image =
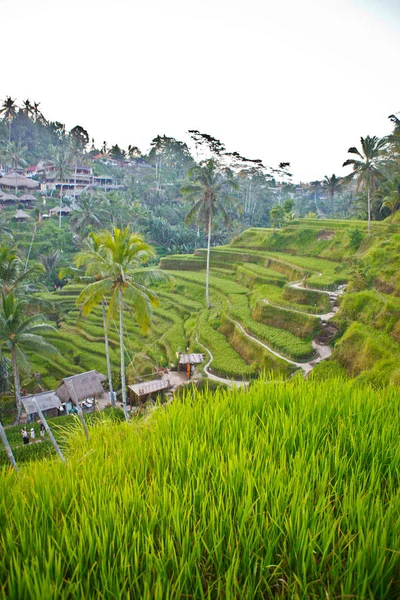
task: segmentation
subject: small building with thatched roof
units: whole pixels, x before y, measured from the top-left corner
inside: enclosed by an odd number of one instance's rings
[[[73,404],[80,403],[86,399],[93,398],[104,393],[104,389],[101,382],[105,381],[106,379],[105,375],[101,374],[94,370],[91,371],[64,378],[56,390],[57,395],[63,403],[73,402]]]
[[[35,195],[34,197],[32,194],[24,194],[18,200],[20,201],[18,202],[31,203],[36,201]]]
[[[69,216],[73,209],[67,206],[62,206],[60,210],[60,207],[55,207],[49,210],[49,215],[52,216],[59,216],[61,211],[61,215],[64,216]]]
[[[0,178],[0,189],[6,189],[8,190],[15,189],[27,191],[31,190],[38,189],[40,185],[40,183],[17,173],[9,173]]]
[[[17,196],[11,193],[5,193],[0,191],[0,203],[7,205],[17,204],[19,200]]]
[[[204,361],[204,354],[184,353],[178,353],[179,357],[178,364],[178,372],[182,366],[183,366],[186,371],[189,380],[193,372],[195,365],[200,364]]]
[[[23,222],[31,219],[30,215],[25,212],[26,211],[21,210],[17,210],[13,216],[13,219],[19,222]]]
[[[63,410],[60,398],[56,394],[54,390],[50,391],[47,391],[36,394],[28,395],[21,398],[26,414],[27,412],[28,417],[35,418],[38,412],[36,402],[38,403],[39,407],[45,416],[58,416],[60,410]]]

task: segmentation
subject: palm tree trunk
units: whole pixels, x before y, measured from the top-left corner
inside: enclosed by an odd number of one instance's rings
[[[1,437],[6,450],[7,455],[11,464],[11,466],[17,470],[16,462],[10,446],[4,429],[2,424],[0,420],[0,437]]]
[[[62,205],[62,199],[63,193],[62,195],[63,189],[63,185],[61,185],[60,192],[60,197],[59,214],[59,229],[61,229],[61,221],[62,217],[61,213]]]
[[[75,164],[74,181],[74,204],[75,206],[76,196],[76,188],[77,170],[77,160],[76,158]]]
[[[119,307],[120,329],[120,360],[121,380],[122,394],[123,408],[126,420],[129,421],[129,416],[127,410],[126,386],[125,371],[124,341],[124,334],[123,311],[123,305],[122,290],[120,287],[119,292]]]
[[[105,301],[102,297],[102,308],[103,324],[104,332],[105,346],[107,366],[109,385],[109,392],[111,404],[115,408],[115,403],[112,382],[111,365],[109,351],[109,346],[107,330],[107,322],[106,318]]]
[[[331,194],[330,203],[331,215],[333,218],[334,214],[334,193],[332,190]]]
[[[367,193],[368,203],[368,235],[370,235],[371,231],[371,199],[370,184],[368,183]]]
[[[61,451],[47,422],[40,408],[36,398],[34,398],[35,403],[36,405],[37,411],[42,421],[46,431],[48,433],[50,440],[51,441],[56,452],[60,458],[64,463],[66,462],[64,457]]]
[[[11,356],[13,371],[15,392],[17,407],[17,415],[13,425],[18,425],[20,420],[22,409],[21,390],[19,372],[15,346],[13,343],[11,346]]]
[[[211,237],[212,217],[211,210],[209,212],[208,225],[208,229],[207,252],[206,275],[206,300],[207,308],[210,308],[209,291],[209,277],[210,257]]]

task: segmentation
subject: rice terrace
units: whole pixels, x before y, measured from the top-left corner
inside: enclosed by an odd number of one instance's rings
[[[191,129],[195,149],[210,152],[212,157],[197,160],[187,144],[163,135],[154,139],[147,155],[134,146],[89,149],[89,134],[79,125],[67,132],[35,111],[28,100],[19,109],[8,96],[0,112],[0,435],[0,599],[142,598],[147,599],[396,599],[400,597],[400,253],[399,120],[392,115],[393,132],[385,138],[362,137],[358,159],[344,162],[354,170],[339,180],[335,175],[307,184],[292,184],[287,162],[269,170],[259,161],[228,152],[218,139]]]

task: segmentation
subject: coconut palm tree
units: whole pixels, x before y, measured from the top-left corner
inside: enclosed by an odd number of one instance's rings
[[[20,378],[20,367],[28,367],[28,360],[25,351],[30,350],[40,353],[54,354],[58,351],[43,338],[42,334],[51,331],[56,331],[55,327],[47,322],[44,316],[40,314],[27,317],[25,312],[26,308],[26,300],[16,297],[13,291],[6,294],[2,291],[0,303],[0,346],[5,347],[9,350],[11,357],[17,407],[17,413],[15,424],[19,422],[22,409]]]
[[[392,221],[394,215],[400,205],[400,177],[395,177],[394,179],[388,180],[382,188],[378,191],[376,195],[382,199],[381,210],[386,207],[391,211],[390,221]]]
[[[22,166],[26,166],[27,163],[24,157],[27,150],[27,146],[21,146],[14,142],[7,142],[5,146],[1,149],[1,158],[3,162],[15,171]],[[15,192],[17,195],[17,180],[15,183]]]
[[[33,115],[33,107],[29,99],[27,99],[23,101],[21,110],[24,115],[29,118],[30,117]]]
[[[71,137],[69,143],[69,147],[68,149],[70,158],[74,164],[74,203],[76,196],[76,191],[77,171],[79,162],[83,159],[83,150],[82,143],[77,137]]]
[[[0,114],[3,114],[5,119],[8,123],[9,137],[9,143],[11,140],[11,127],[13,119],[17,116],[17,106],[14,99],[12,99],[9,95],[3,102],[0,110]]]
[[[206,276],[206,303],[208,308],[210,308],[209,290],[209,271],[212,225],[213,217],[218,211],[221,212],[226,224],[229,225],[229,217],[223,204],[232,200],[232,195],[229,194],[229,190],[236,190],[238,187],[229,170],[219,171],[214,160],[209,159],[190,169],[187,174],[190,184],[184,185],[181,189],[181,193],[189,200],[193,202],[193,206],[187,215],[185,221],[187,225],[194,220],[199,221],[204,220],[207,233],[207,253]]]
[[[61,222],[62,218],[61,211],[62,207],[63,189],[63,185],[66,179],[70,177],[72,173],[71,165],[70,156],[67,150],[63,149],[56,149],[52,161],[54,178],[59,180],[61,184],[60,189],[60,195],[59,218],[59,230],[61,227]]]
[[[387,144],[387,139],[384,138],[380,139],[376,136],[360,137],[361,147],[361,152],[355,147],[349,148],[348,152],[359,157],[355,159],[349,159],[344,162],[342,166],[352,166],[353,172],[350,177],[357,176],[357,183],[356,192],[363,189],[367,190],[368,220],[368,235],[370,235],[371,227],[371,196],[376,186],[376,180],[381,175],[380,168],[380,161],[383,150]]]
[[[322,184],[322,188],[329,194],[330,200],[330,211],[332,217],[334,214],[334,194],[340,191],[343,186],[343,182],[342,178],[338,178],[334,173],[331,177],[325,176]]]
[[[91,192],[82,193],[77,204],[73,207],[74,209],[71,219],[71,227],[78,232],[82,232],[86,227],[91,226],[97,229],[104,227],[107,217],[106,208],[103,194],[95,193]]]
[[[107,320],[115,313],[119,314],[120,360],[122,395],[125,416],[128,421],[126,390],[125,366],[124,325],[124,307],[132,313],[144,332],[149,328],[152,310],[152,306],[158,306],[158,297],[147,287],[149,283],[168,279],[159,269],[144,269],[143,267],[150,259],[155,258],[155,251],[150,245],[146,244],[140,234],[132,233],[127,226],[124,230],[114,228],[112,232],[105,231],[91,234],[93,249],[87,257],[81,255],[76,260],[77,265],[86,265],[85,275],[95,280],[82,291],[77,301],[84,314],[88,314],[92,309],[106,298],[108,302]]]
[[[14,249],[2,244],[0,247],[0,290],[6,294],[12,291],[17,297],[25,297],[31,293],[41,289],[41,284],[34,283],[36,279],[40,276],[43,271],[43,267],[36,263],[29,269],[25,268],[23,263]]]

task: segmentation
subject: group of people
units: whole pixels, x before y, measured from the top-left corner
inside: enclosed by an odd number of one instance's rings
[[[30,439],[34,440],[35,438],[35,431],[34,427],[30,427],[29,433],[26,427],[21,428],[21,433],[24,445],[29,444]],[[40,435],[43,439],[45,435],[45,427],[42,421],[39,421],[39,422]]]

